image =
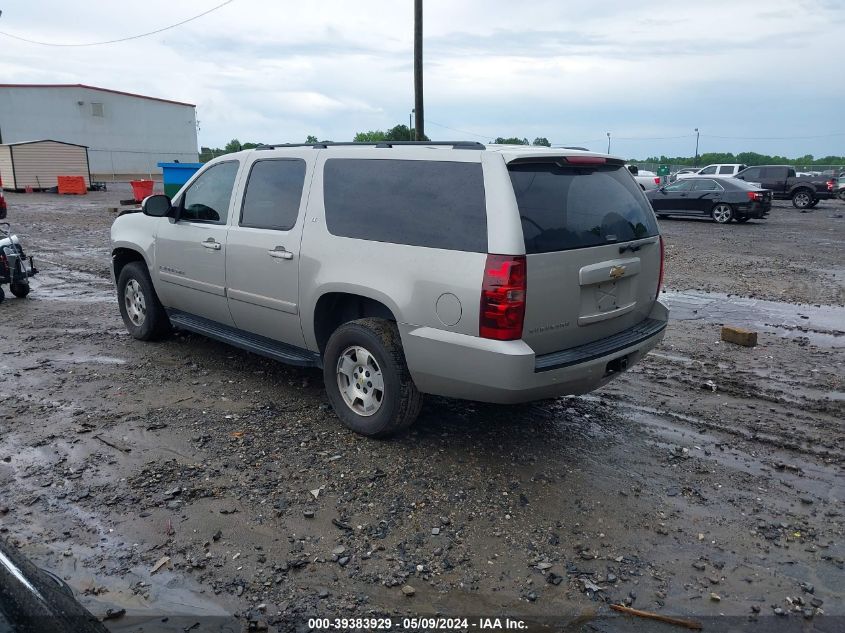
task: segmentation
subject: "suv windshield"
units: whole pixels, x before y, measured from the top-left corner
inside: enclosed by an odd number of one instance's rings
[[[528,254],[550,252],[597,246],[654,236],[658,234],[658,227],[651,208],[638,187],[624,167],[615,165],[589,166],[575,166],[536,162],[511,164],[509,170],[520,213],[526,250]]]

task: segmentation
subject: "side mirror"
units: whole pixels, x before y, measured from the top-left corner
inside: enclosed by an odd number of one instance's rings
[[[170,199],[168,196],[161,194],[149,196],[142,201],[141,207],[144,214],[153,217],[164,217],[169,215],[172,211],[172,204]]]

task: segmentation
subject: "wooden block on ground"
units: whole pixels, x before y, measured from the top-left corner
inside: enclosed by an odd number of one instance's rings
[[[723,341],[747,347],[753,347],[757,345],[757,332],[733,326],[723,326],[721,330],[721,338]]]

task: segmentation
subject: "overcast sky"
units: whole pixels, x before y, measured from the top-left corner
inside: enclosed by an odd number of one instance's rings
[[[515,0],[425,0],[424,39],[426,132],[432,138],[488,141],[497,136],[546,137],[555,144],[576,144],[606,151],[609,130],[612,152],[628,157],[694,154],[696,126],[702,131],[700,151],[755,151],[790,155],[845,155],[845,82],[842,75],[842,39],[845,34],[845,0],[709,0],[698,2]],[[413,103],[412,0],[375,1],[239,0],[184,26],[151,37],[105,46],[62,48],[33,45],[0,36],[0,83],[81,83],[197,103],[200,145],[221,146],[232,138],[264,142],[303,141],[308,133],[330,140],[350,140],[356,132],[407,123]],[[223,0],[131,1],[8,0],[1,4],[0,30],[33,39],[62,43],[82,43],[124,37],[165,26],[213,7]]]

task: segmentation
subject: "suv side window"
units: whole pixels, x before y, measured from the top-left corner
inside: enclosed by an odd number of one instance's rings
[[[747,169],[742,172],[742,175],[745,180],[755,180],[761,178],[762,168],[757,167],[753,167]]]
[[[487,252],[487,222],[485,194],[481,163],[418,160],[370,159],[335,159],[326,160],[324,168],[324,200],[327,228],[332,235],[384,242],[443,249],[477,252]]]
[[[720,167],[718,172],[720,175],[723,174],[733,174],[734,170],[734,166],[724,166]]]
[[[181,205],[180,220],[226,224],[229,206],[239,165],[238,161],[229,161],[214,165],[199,175],[182,197]]]
[[[709,166],[705,168],[699,172],[698,171],[699,175],[711,175],[716,173],[717,166],[713,165],[714,166]]]
[[[252,165],[246,187],[240,218],[240,226],[276,230],[290,230],[296,224],[303,190],[306,167],[305,161],[301,159],[270,159],[257,161]]]

